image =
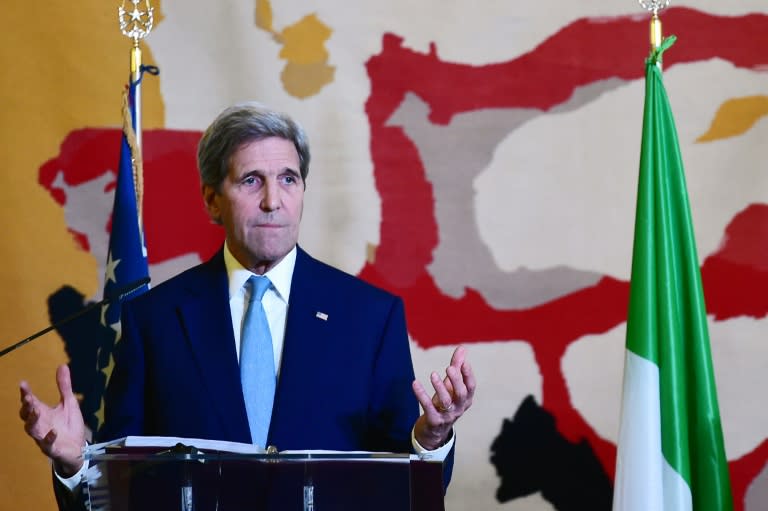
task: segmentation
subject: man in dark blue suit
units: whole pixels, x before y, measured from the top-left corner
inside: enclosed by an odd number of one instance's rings
[[[123,305],[121,338],[115,355],[116,363],[105,397],[105,423],[97,438],[105,440],[131,435],[164,435],[258,443],[284,449],[315,449],[428,452],[446,460],[446,474],[449,478],[453,449],[453,424],[470,407],[476,383],[462,347],[456,350],[444,375],[430,374],[432,396],[414,377],[401,299],[310,257],[297,244],[310,156],[304,130],[286,116],[249,102],[228,108],[212,123],[200,141],[198,156],[204,202],[210,218],[225,227],[226,243],[211,260],[187,271]],[[62,401],[54,408],[42,403],[22,381],[20,414],[27,432],[53,461],[57,479],[74,488],[84,467],[81,451],[85,441],[85,430],[65,365],[56,371]],[[250,303],[259,301],[269,353],[257,355],[271,367],[256,389],[269,388],[266,406],[252,406],[250,373],[243,362],[252,334],[244,335]],[[248,282],[266,278],[264,295],[258,298]],[[266,409],[266,418],[254,418]]]

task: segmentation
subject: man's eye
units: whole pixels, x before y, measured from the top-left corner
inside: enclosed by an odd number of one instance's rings
[[[248,176],[244,178],[242,182],[244,185],[251,186],[255,184],[256,184],[257,181],[255,177],[253,176]]]
[[[286,184],[294,184],[297,182],[297,178],[295,176],[291,175],[286,175],[284,176],[283,177],[283,182]]]

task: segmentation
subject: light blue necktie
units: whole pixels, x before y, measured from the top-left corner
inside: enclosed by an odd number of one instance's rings
[[[246,283],[250,298],[244,318],[241,339],[240,368],[243,393],[253,443],[265,449],[271,419],[276,385],[276,377],[271,334],[261,299],[271,283],[267,277],[252,275]]]

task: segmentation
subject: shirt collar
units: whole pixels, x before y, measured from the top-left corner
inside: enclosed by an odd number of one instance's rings
[[[292,278],[296,260],[297,250],[295,245],[292,250],[275,266],[264,274],[269,278],[278,296],[286,303],[288,303]],[[224,262],[228,277],[229,287],[229,295],[230,299],[240,293],[245,283],[254,273],[248,270],[242,266],[231,253],[226,243],[224,245]]]

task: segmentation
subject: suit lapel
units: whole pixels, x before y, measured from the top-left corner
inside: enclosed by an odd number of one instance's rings
[[[243,398],[231,319],[227,276],[221,249],[210,261],[201,266],[199,278],[191,279],[187,288],[187,299],[180,302],[178,309],[179,317],[190,348],[196,361],[198,370],[204,386],[208,389],[211,400],[211,412],[218,415],[226,439],[250,443],[250,432]]]
[[[307,418],[302,416],[306,408],[306,400],[311,398],[312,391],[310,383],[318,377],[323,377],[323,372],[318,367],[318,361],[323,359],[323,330],[329,326],[326,322],[316,316],[317,312],[322,312],[322,305],[327,299],[327,291],[315,281],[322,273],[318,263],[298,247],[297,258],[292,279],[279,381],[277,386],[269,437],[269,443],[281,448],[294,448],[283,444],[294,440],[282,436],[284,432],[291,431]]]

